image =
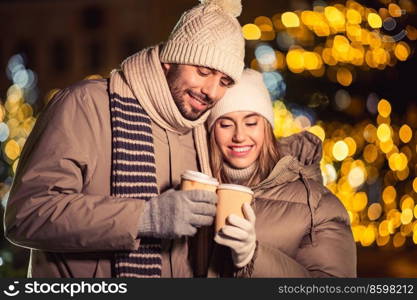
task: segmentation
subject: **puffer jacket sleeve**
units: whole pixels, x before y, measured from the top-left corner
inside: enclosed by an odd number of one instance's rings
[[[352,234],[347,213],[341,202],[332,194],[328,190],[323,187],[324,191],[318,206],[315,211],[315,225],[313,229],[313,243],[310,235],[306,235],[300,246],[296,255],[293,259],[280,250],[258,242],[254,255],[250,263],[243,268],[235,271],[235,276],[240,277],[349,277],[356,277],[356,246]]]
[[[272,278],[273,277],[311,277],[311,275],[305,267],[279,249],[267,246],[268,245],[257,242],[257,243],[254,255],[250,263],[244,267],[235,272],[236,277]]]
[[[296,260],[306,268],[313,277],[357,277],[356,270],[357,262],[355,241],[354,241],[347,212],[342,203],[329,191],[323,187],[324,190],[323,195],[315,211],[315,225],[313,231],[313,244],[309,238],[306,238],[307,242],[299,249]]]
[[[91,175],[96,163],[97,148],[101,134],[99,116],[91,104],[89,90],[81,87],[74,89],[69,88],[60,92],[50,103],[37,122],[25,145],[6,208],[4,225],[7,239],[18,246],[54,252],[84,252],[114,250],[135,250],[139,244],[138,233],[138,225],[144,202],[134,199],[88,194],[83,192],[83,185],[91,180]]]

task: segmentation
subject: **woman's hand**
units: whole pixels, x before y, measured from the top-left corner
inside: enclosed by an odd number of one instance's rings
[[[235,215],[231,215],[227,218],[228,224],[223,227],[216,235],[214,239],[217,243],[231,248],[233,261],[236,267],[241,268],[248,264],[251,260],[255,252],[256,244],[255,222],[256,218],[254,211],[248,203],[243,203],[243,211],[246,218],[242,218]]]

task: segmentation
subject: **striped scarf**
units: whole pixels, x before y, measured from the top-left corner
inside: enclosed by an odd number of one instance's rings
[[[149,117],[140,105],[137,100],[133,98],[123,97],[113,92],[110,96],[112,123],[112,195],[116,197],[123,197],[138,198],[148,201],[153,197],[158,195],[158,189],[156,179],[156,171],[151,122]],[[118,252],[115,256],[115,272],[117,277],[160,277],[162,264],[161,257],[161,245],[158,239],[142,238],[138,250],[130,252]]]
[[[159,47],[152,47],[144,50],[126,59],[122,64],[121,70],[113,71],[110,78],[110,94],[112,137],[112,195],[118,197],[138,198],[147,201],[159,194],[156,178],[156,169],[151,120],[163,128],[179,133],[192,129],[201,170],[206,174],[211,175],[208,156],[206,132],[203,125],[209,113],[206,113],[196,121],[190,121],[183,118],[171,96],[159,59]],[[114,269],[116,277],[161,277],[162,262],[161,255],[161,240],[152,238],[141,238],[138,250],[118,252],[115,254]]]

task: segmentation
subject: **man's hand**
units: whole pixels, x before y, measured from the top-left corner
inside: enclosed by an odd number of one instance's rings
[[[229,247],[232,251],[232,258],[236,267],[241,268],[248,264],[252,259],[256,246],[256,240],[255,225],[256,217],[254,211],[248,203],[244,203],[243,210],[246,219],[231,214],[227,219],[229,224],[224,226],[215,236],[215,241],[219,244]]]
[[[202,190],[198,190],[176,191],[171,189],[154,198],[145,203],[144,212],[140,218],[139,231],[139,237],[174,238],[185,236],[193,236],[197,231],[198,227],[211,225],[216,212],[217,195],[213,192]]]

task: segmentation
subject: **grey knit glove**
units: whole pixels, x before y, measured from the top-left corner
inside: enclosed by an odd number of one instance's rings
[[[198,190],[176,191],[171,189],[154,198],[145,203],[144,211],[140,218],[139,231],[138,237],[173,238],[184,236],[193,236],[197,231],[198,227],[211,225],[216,212],[217,195],[213,192],[202,190]]]

